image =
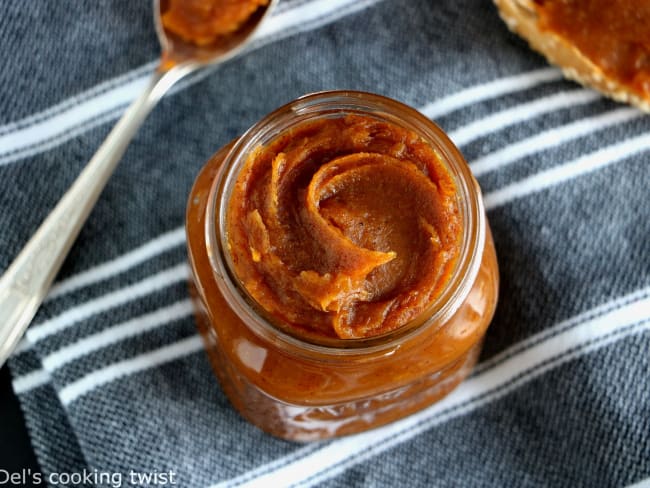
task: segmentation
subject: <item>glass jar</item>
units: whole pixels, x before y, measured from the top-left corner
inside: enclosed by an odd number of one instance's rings
[[[362,92],[332,91],[304,96],[282,107],[264,118],[239,138],[218,151],[200,171],[189,197],[186,226],[191,275],[190,287],[197,311],[198,326],[206,342],[209,356],[225,393],[238,411],[249,421],[273,435],[292,440],[307,441],[360,432],[399,419],[431,404],[446,395],[468,375],[478,358],[485,333],[495,310],[498,291],[498,269],[494,247],[478,186],[461,154],[440,128],[415,110],[385,97]],[[368,116],[414,131],[437,152],[456,182],[458,207],[462,216],[462,234],[459,257],[445,287],[425,314],[390,332],[376,337],[319,341],[297,337],[275,326],[245,291],[229,264],[228,244],[224,229],[228,199],[236,176],[251,152],[301,123],[325,117],[342,117],[350,114]]]

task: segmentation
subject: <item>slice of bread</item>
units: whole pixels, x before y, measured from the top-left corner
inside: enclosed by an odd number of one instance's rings
[[[636,92],[618,80],[609,76],[597,65],[566,39],[550,31],[540,29],[538,22],[538,13],[532,0],[494,0],[502,18],[510,29],[529,42],[531,47],[545,56],[549,62],[560,67],[566,77],[593,88],[618,101],[634,105],[646,112],[650,112],[650,96],[645,96]]]

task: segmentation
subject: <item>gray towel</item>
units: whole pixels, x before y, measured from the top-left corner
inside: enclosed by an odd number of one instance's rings
[[[505,28],[489,0],[283,0],[251,49],[215,69],[193,76],[163,100],[146,121],[102,195],[10,367],[44,479],[54,486],[66,481],[102,486],[206,486],[571,486],[627,486],[650,476],[650,118],[569,82]],[[440,124],[460,147],[481,183],[499,257],[502,281],[500,302],[476,372],[444,401],[402,421],[358,436],[310,444],[297,444],[272,438],[243,420],[229,404],[214,377],[196,331],[186,286],[187,269],[183,227],[185,203],[193,179],[208,156],[271,110],[307,92],[342,87],[387,95],[417,108]],[[4,0],[0,21],[0,270],[5,268],[91,156],[152,71],[158,51],[149,1]]]

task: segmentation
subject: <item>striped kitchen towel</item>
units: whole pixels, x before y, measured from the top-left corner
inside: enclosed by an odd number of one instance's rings
[[[50,293],[9,366],[43,475],[85,473],[84,485],[109,486],[133,481],[159,486],[208,487],[349,486],[533,486],[624,487],[650,478],[650,117],[565,80],[505,28],[490,0],[282,0],[250,49],[221,66],[190,77],[161,102],[142,127],[92,213]],[[482,186],[500,262],[502,282],[500,302],[478,368],[466,382],[442,402],[407,419],[361,435],[317,443],[297,444],[272,438],[243,420],[230,406],[213,375],[194,325],[186,284],[188,274],[183,226],[186,198],[195,175],[209,155],[273,109],[307,92],[343,88],[377,92],[413,106],[442,126],[462,150]],[[143,87],[159,53],[148,1],[2,0],[0,26],[0,268],[4,270],[99,145],[118,116]]]

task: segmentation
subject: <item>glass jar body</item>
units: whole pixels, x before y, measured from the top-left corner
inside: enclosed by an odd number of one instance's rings
[[[208,244],[209,220],[214,219],[215,209],[211,209],[211,194],[215,192],[215,182],[233,156],[233,143],[216,153],[198,175],[189,198],[187,217],[188,250],[191,264],[191,289],[196,308],[199,328],[206,342],[209,356],[225,393],[238,411],[251,422],[269,433],[291,440],[307,441],[360,432],[398,419],[426,407],[446,395],[468,375],[478,358],[483,338],[496,307],[498,284],[498,269],[493,242],[482,208],[473,209],[477,217],[471,225],[484,230],[466,258],[475,263],[454,286],[465,291],[451,294],[455,301],[447,314],[438,314],[409,333],[374,346],[343,350],[331,348],[301,346],[299,341],[287,341],[280,332],[274,335],[272,325],[262,333],[247,317],[242,315],[224,290],[223,276],[213,268],[216,251]],[[468,186],[477,188],[473,178],[466,173],[463,177],[470,178]],[[446,138],[435,143],[451,144]],[[367,100],[359,103],[366,110]],[[395,112],[399,107],[391,106],[387,108]],[[481,202],[468,202],[479,207]],[[465,164],[462,160],[452,164]]]

